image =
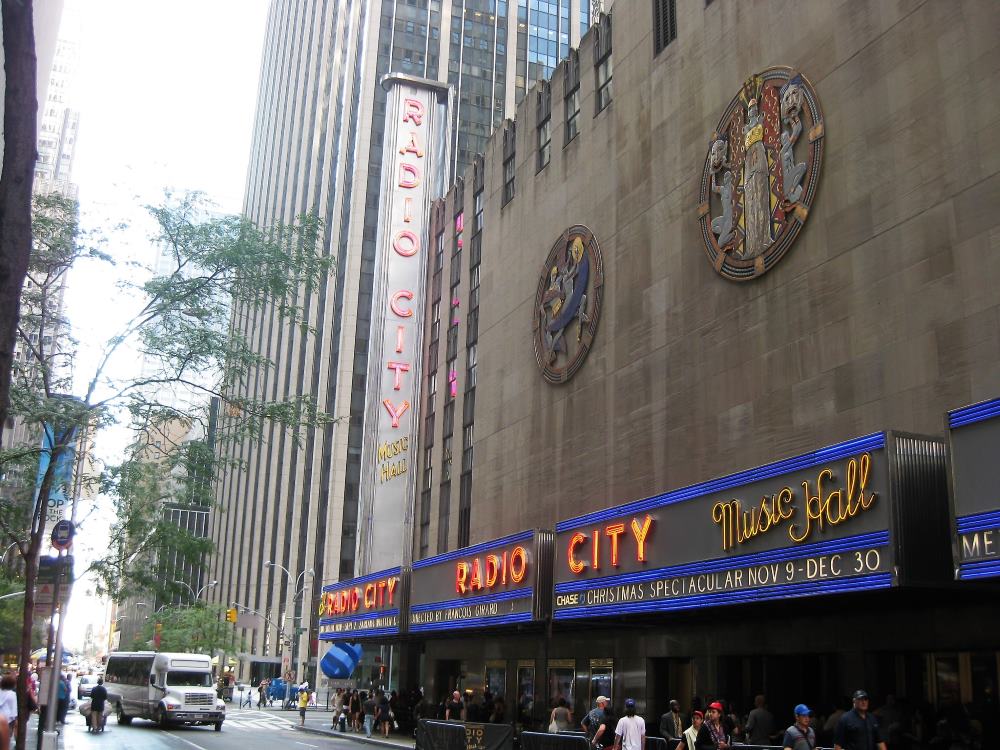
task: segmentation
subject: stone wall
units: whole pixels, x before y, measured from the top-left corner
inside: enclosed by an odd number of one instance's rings
[[[654,59],[649,2],[635,0],[614,5],[613,104],[595,116],[594,31],[581,42],[581,135],[564,146],[564,65],[552,79],[552,161],[537,172],[536,96],[530,91],[518,111],[516,196],[501,208],[503,140],[498,130],[485,157],[486,183],[471,539],[473,543],[665,491],[887,428],[942,434],[945,410],[1000,394],[1000,188],[996,81],[1000,66],[1000,4],[981,2],[734,2],[678,2],[678,38]],[[826,120],[825,156],[817,196],[799,239],[777,266],[755,281],[736,283],[716,275],[703,250],[697,211],[699,186],[710,134],[747,76],[773,65],[790,65],[812,81]],[[556,387],[542,380],[531,349],[534,295],[548,250],[566,227],[580,223],[594,231],[603,249],[606,273],[602,319],[588,360],[570,382]],[[472,188],[465,187],[466,217],[471,217]],[[450,507],[457,516],[457,488]]]

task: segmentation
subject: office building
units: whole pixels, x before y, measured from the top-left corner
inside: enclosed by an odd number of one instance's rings
[[[617,715],[630,697],[653,728],[672,697],[688,712],[720,697],[744,716],[761,692],[784,723],[800,701],[827,717],[859,687],[907,730],[934,736],[936,719],[972,715],[984,726],[983,747],[998,743],[992,722],[1000,649],[996,628],[1000,509],[991,480],[1000,430],[996,204],[1000,162],[983,137],[995,119],[981,62],[996,57],[1000,8],[975,2],[887,9],[884,3],[808,4],[634,0],[615,4],[550,79],[528,95],[430,217],[435,260],[430,263],[418,515],[410,570],[378,572],[324,591],[321,637],[404,648],[402,686],[421,686],[433,705],[458,688],[481,715],[486,697],[505,699],[504,722],[542,730],[560,697],[581,717],[599,694],[610,696]],[[817,717],[823,747],[833,739]]]
[[[211,526],[216,548],[207,577],[219,581],[209,600],[228,605],[235,603],[259,618],[260,626],[243,632],[249,648],[241,663],[241,677],[273,675],[289,667],[289,655],[280,643],[295,634],[297,678],[313,678],[318,644],[313,606],[323,584],[355,575],[363,418],[386,97],[378,82],[389,71],[451,84],[455,94],[451,174],[460,175],[535,80],[547,76],[587,28],[589,7],[584,0],[397,0],[321,3],[314,0],[274,0],[269,11],[244,209],[246,216],[263,227],[314,211],[325,223],[323,250],[334,262],[334,273],[315,288],[302,289],[298,299],[313,334],[278,319],[273,306],[259,311],[234,310],[233,321],[276,366],[249,373],[240,388],[275,399],[307,395],[338,421],[325,428],[295,434],[266,426],[258,443],[228,444],[225,414],[220,425],[220,445],[225,458],[242,464],[223,473],[217,484],[218,509]]]

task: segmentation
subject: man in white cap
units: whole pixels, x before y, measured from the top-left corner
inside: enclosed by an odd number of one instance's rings
[[[581,727],[592,744],[594,743],[596,734],[603,720],[604,708],[608,704],[609,700],[606,696],[600,695],[595,700],[595,708],[586,714],[581,723]]]

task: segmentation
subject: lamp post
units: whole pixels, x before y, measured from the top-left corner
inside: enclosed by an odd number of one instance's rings
[[[294,612],[293,619],[291,650],[292,674],[297,680],[298,668],[297,657],[298,659],[299,628],[296,623],[300,623],[302,618],[300,609],[301,596],[305,588],[299,589],[299,584],[306,575],[314,576],[314,569],[304,569],[296,576],[293,591]],[[292,577],[291,572],[283,566],[272,561],[265,561],[264,567],[269,568],[273,567],[282,570],[291,583]],[[291,687],[290,681],[286,680],[285,707],[287,708],[290,701]]]
[[[187,583],[176,579],[173,583],[183,586],[191,593],[194,600],[198,600],[203,592],[207,589],[215,587],[219,581],[213,580],[199,588],[197,592]]]

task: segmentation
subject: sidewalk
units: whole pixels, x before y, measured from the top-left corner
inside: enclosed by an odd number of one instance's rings
[[[358,732],[349,731],[345,732],[336,731],[331,729],[332,711],[321,708],[309,708],[306,714],[304,726],[299,727],[299,717],[298,710],[283,710],[275,706],[270,708],[260,709],[262,713],[272,714],[294,722],[295,729],[311,733],[355,741],[361,743],[379,746],[386,748],[414,748],[415,740],[409,735],[398,732],[390,732],[388,740],[374,733],[370,739],[366,737],[364,731]]]

